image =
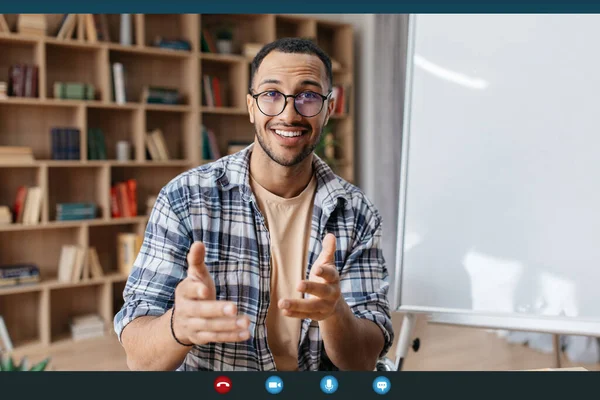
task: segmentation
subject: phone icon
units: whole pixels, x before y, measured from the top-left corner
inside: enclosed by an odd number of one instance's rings
[[[223,394],[228,393],[231,389],[232,384],[230,379],[229,378],[224,376],[219,376],[214,382],[214,387],[217,392],[221,394]]]

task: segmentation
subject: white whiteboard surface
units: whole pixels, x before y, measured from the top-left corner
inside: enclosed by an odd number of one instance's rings
[[[408,60],[405,141],[399,232],[399,243],[403,249],[397,261],[399,309],[462,311],[476,315],[567,316],[567,320],[600,320],[600,15],[426,15],[412,16]]]

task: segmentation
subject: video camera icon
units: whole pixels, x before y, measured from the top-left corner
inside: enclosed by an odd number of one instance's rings
[[[378,394],[382,395],[388,393],[391,388],[391,383],[388,378],[384,377],[385,376],[381,376],[376,378],[373,382],[373,390]]]
[[[283,382],[281,378],[277,376],[272,376],[267,379],[267,380],[265,384],[266,389],[269,393],[273,394],[277,394],[281,392],[283,389]]]

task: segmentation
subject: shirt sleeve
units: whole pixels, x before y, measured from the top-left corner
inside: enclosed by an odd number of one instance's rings
[[[123,329],[132,321],[141,316],[161,316],[172,307],[176,285],[186,276],[187,262],[187,256],[191,243],[191,236],[176,210],[184,208],[179,199],[170,200],[167,190],[163,188],[158,196],[149,218],[140,252],[136,258],[123,293],[124,304],[114,318],[114,329],[120,341]]]
[[[389,277],[381,247],[381,221],[379,216],[375,211],[370,217],[363,220],[365,224],[360,230],[361,232],[344,265],[340,279],[341,290],[348,304],[356,317],[368,319],[376,324],[382,331],[384,338],[384,346],[379,356],[382,357],[389,351],[394,339],[388,296],[389,284]]]

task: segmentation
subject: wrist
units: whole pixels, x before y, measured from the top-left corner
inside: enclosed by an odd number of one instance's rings
[[[175,306],[174,304],[172,310],[171,308],[170,324],[170,328],[173,339],[180,345],[182,346],[189,347],[193,346],[193,343],[187,343],[187,341],[180,336],[179,337],[176,333],[175,324]]]

